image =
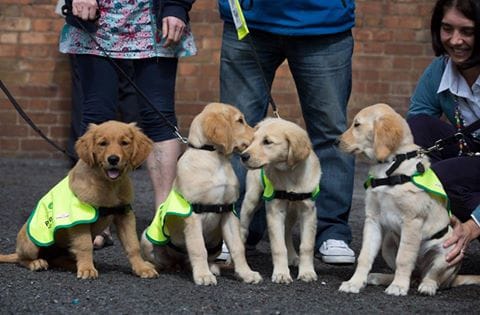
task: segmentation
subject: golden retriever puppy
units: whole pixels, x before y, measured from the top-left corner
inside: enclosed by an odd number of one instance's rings
[[[352,125],[339,137],[339,147],[346,152],[363,156],[372,163],[366,184],[365,217],[362,246],[355,272],[350,280],[342,283],[339,290],[344,292],[357,293],[367,284],[387,285],[386,293],[392,295],[408,295],[412,272],[418,273],[420,280],[418,291],[423,294],[434,295],[439,288],[468,284],[479,283],[480,279],[476,276],[457,276],[460,265],[448,267],[445,257],[450,248],[443,248],[442,243],[451,236],[452,230],[449,224],[449,218],[445,200],[441,196],[445,194],[440,183],[425,187],[427,178],[436,179],[434,173],[429,170],[430,164],[428,157],[419,151],[420,147],[414,144],[412,134],[406,121],[387,104],[377,104],[365,108],[356,115]],[[369,273],[380,248],[382,248],[382,255],[388,266],[394,270],[395,274],[383,274]],[[424,188],[433,192],[429,194]]]
[[[245,249],[240,237],[239,220],[233,206],[239,195],[239,183],[231,164],[230,157],[233,151],[243,151],[251,141],[254,130],[245,122],[243,114],[233,106],[219,103],[210,103],[192,121],[188,138],[189,146],[177,162],[177,175],[171,192],[167,199],[159,208],[150,226],[144,231],[141,241],[142,252],[145,259],[153,263],[159,270],[171,268],[177,265],[183,266],[190,263],[194,282],[199,285],[213,285],[217,283],[216,276],[221,273],[214,261],[220,252],[223,238],[231,253],[236,275],[246,283],[259,283],[262,279],[259,273],[252,271],[248,265],[245,256]]]
[[[98,278],[98,272],[93,263],[93,248],[92,237],[99,234],[113,221],[116,226],[118,235],[135,274],[143,278],[152,278],[158,276],[154,266],[142,259],[136,228],[135,216],[131,208],[133,197],[132,185],[127,173],[140,165],[147,157],[152,147],[152,142],[133,124],[127,124],[115,121],[110,121],[97,125],[91,124],[86,132],[76,143],[75,148],[80,159],[64,179],[42,198],[28,220],[17,234],[16,253],[8,255],[0,255],[0,262],[16,262],[33,271],[47,269],[51,265],[77,270],[77,278],[86,279]]]
[[[273,266],[272,282],[279,283],[291,283],[292,279],[289,270],[289,265],[298,265],[299,272],[297,278],[306,282],[317,280],[313,262],[314,258],[314,248],[316,229],[316,213],[315,200],[318,194],[321,171],[319,160],[314,151],[306,131],[294,123],[278,118],[267,118],[258,124],[255,128],[254,138],[251,144],[241,155],[242,161],[249,170],[247,174],[245,197],[241,209],[241,224],[242,240],[246,240],[250,222],[261,196],[266,200],[266,210],[268,231],[271,247]],[[292,239],[292,229],[297,220],[299,216],[301,234],[300,253],[299,257],[294,247]]]

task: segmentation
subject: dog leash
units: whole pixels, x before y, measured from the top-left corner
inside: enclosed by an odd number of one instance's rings
[[[451,136],[441,139],[437,140],[434,144],[434,145],[426,149],[421,149],[421,153],[427,154],[433,151],[439,151],[443,149],[446,145],[458,142],[464,140],[466,135],[470,134],[479,129],[480,129],[480,119],[477,120],[471,124],[457,131],[456,133]]]
[[[77,159],[69,153],[64,149],[59,146],[59,145],[49,138],[43,133],[41,129],[39,129],[26,113],[13,96],[5,85],[1,79],[0,82],[0,87],[3,91],[9,100],[20,115],[34,131],[36,131],[41,137],[58,150],[64,154],[72,160]]]

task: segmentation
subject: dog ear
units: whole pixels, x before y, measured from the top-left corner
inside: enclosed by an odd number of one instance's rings
[[[395,115],[387,114],[374,121],[374,141],[373,145],[375,156],[378,161],[383,161],[393,152],[395,152],[402,140],[403,134],[403,130],[402,125],[399,119]]]
[[[309,140],[308,135],[302,129],[302,132],[298,131],[299,132],[293,132],[289,131],[286,135],[287,140],[289,144],[288,152],[287,161],[288,166],[291,167],[295,166],[298,162],[303,161],[307,158],[310,153],[312,149],[311,144]]]
[[[134,169],[138,167],[145,161],[152,150],[153,146],[153,141],[144,134],[141,129],[136,126],[136,123],[130,123],[129,126],[131,128],[133,135],[133,149],[132,156],[130,161]]]
[[[95,130],[97,129],[98,125],[91,123],[88,127],[86,133],[77,140],[75,144],[75,150],[79,158],[85,162],[85,163],[91,167],[95,164],[94,144],[95,136]]]
[[[230,155],[233,151],[233,139],[231,123],[223,114],[217,113],[210,113],[206,114],[202,123],[203,129],[204,134],[208,141],[212,142],[213,144],[218,145],[222,147],[225,155]]]

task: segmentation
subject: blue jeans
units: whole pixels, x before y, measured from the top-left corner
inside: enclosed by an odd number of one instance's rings
[[[318,222],[317,226],[316,249],[326,240],[331,238],[351,242],[351,232],[348,222],[353,190],[354,158],[338,150],[334,145],[336,139],[347,127],[347,105],[351,90],[351,59],[353,51],[353,39],[350,32],[325,36],[294,37],[277,35],[250,29],[250,35],[262,67],[263,75],[252,54],[252,50],[247,39],[239,41],[233,25],[225,22],[222,41],[220,73],[220,98],[222,102],[233,104],[243,112],[249,124],[253,126],[263,119],[267,114],[268,106],[268,91],[272,84],[276,70],[286,59],[295,82],[306,127],[316,153],[320,160],[323,175],[320,184],[321,193],[316,203]],[[240,205],[243,198],[245,187],[245,169],[236,157],[233,161],[241,185]],[[265,219],[260,210],[255,216],[249,231],[259,234],[259,230],[265,226]],[[264,76],[268,85],[264,83]]]

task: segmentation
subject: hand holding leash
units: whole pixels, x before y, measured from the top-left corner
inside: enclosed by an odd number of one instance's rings
[[[73,15],[77,16],[84,20],[95,20],[99,17],[97,17],[98,5],[96,0],[72,0],[72,11]]]
[[[167,38],[163,46],[164,47],[168,47],[179,43],[180,41],[186,25],[182,20],[176,17],[171,16],[167,16],[162,19],[162,38]],[[82,0],[77,0],[80,1]]]

